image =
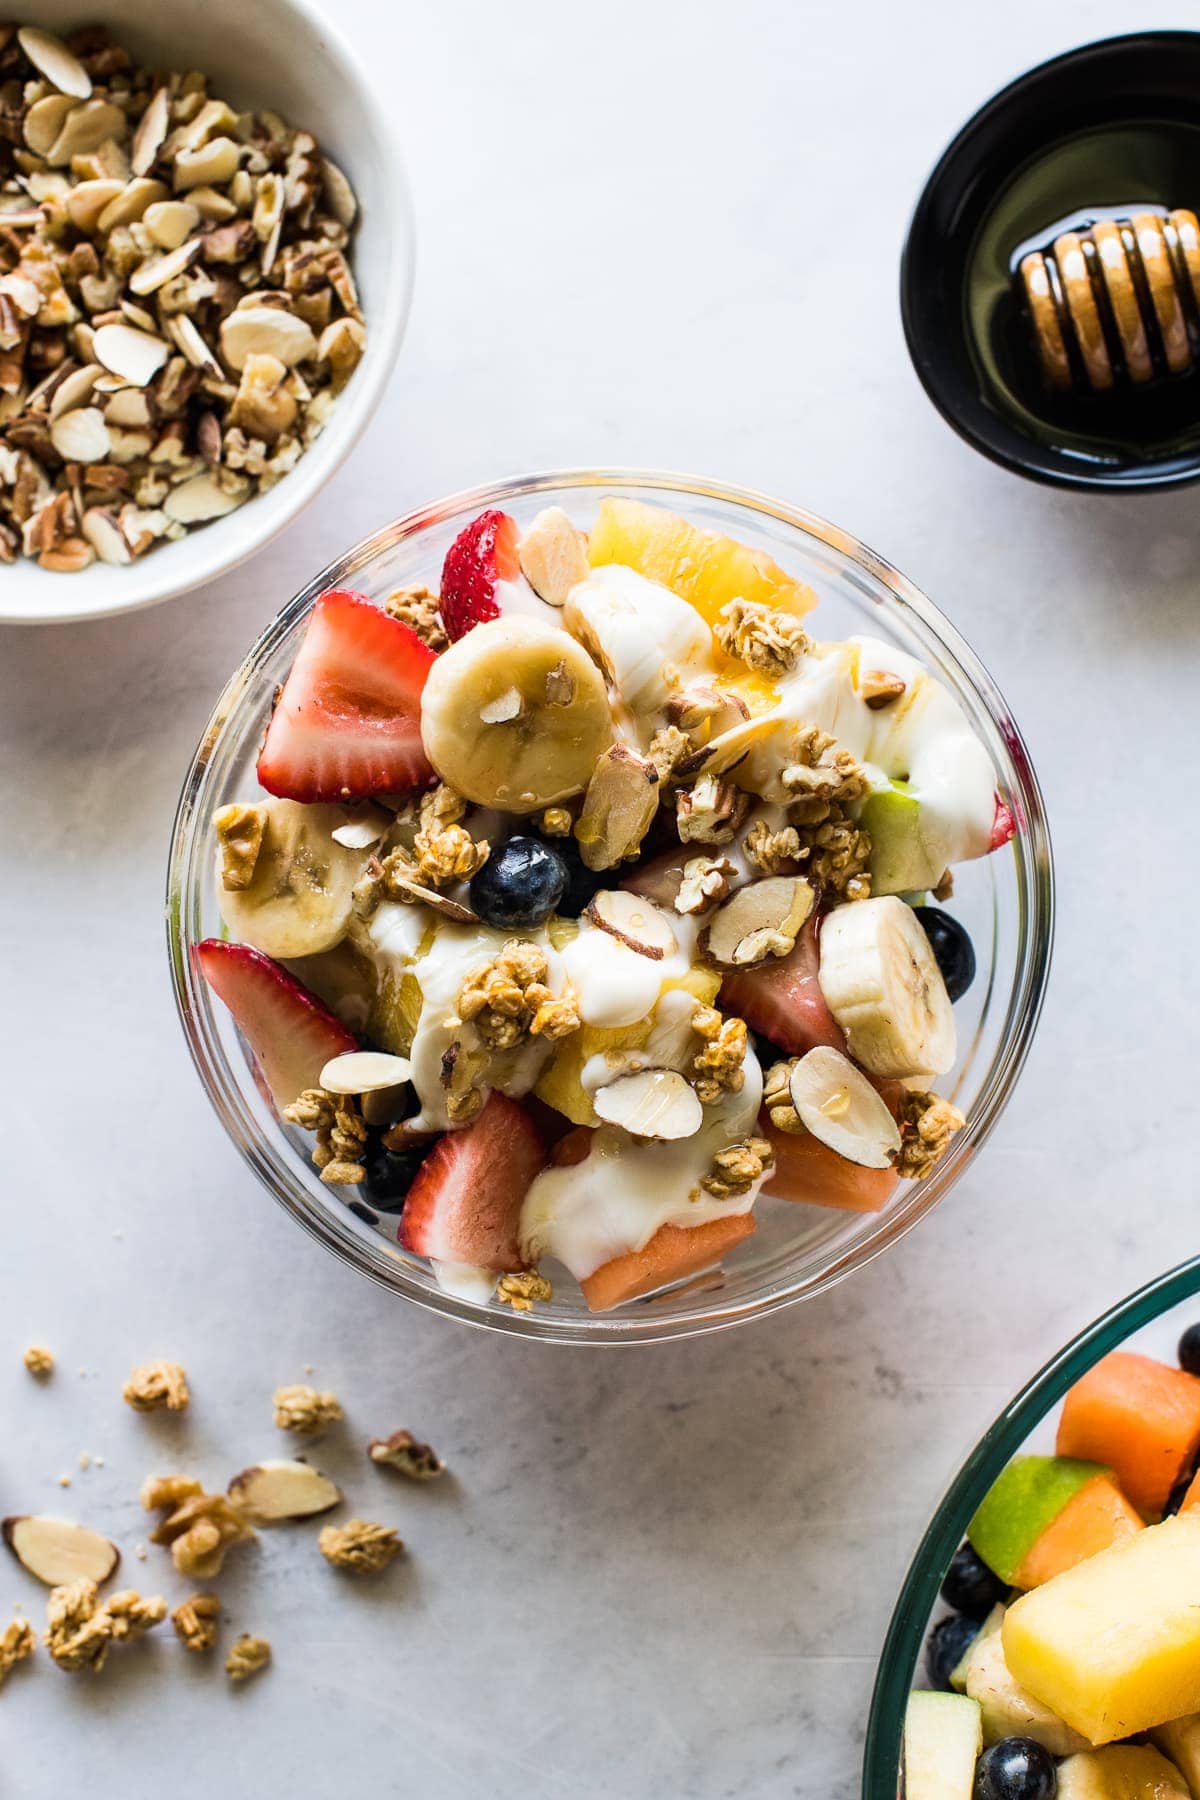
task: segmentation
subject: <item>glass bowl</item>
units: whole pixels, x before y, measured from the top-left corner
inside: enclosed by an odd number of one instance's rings
[[[953,1555],[964,1539],[968,1525],[988,1489],[1014,1456],[1025,1451],[1053,1455],[1059,1400],[1094,1364],[1117,1347],[1130,1348],[1173,1364],[1181,1332],[1200,1317],[1200,1256],[1157,1278],[1119,1303],[1071,1340],[1013,1399],[984,1434],[956,1476],[927,1529],[906,1575],[881,1655],[868,1724],[863,1770],[862,1800],[899,1795],[905,1710],[911,1689],[924,1684],[923,1655],[929,1627],[946,1609],[938,1593]]]
[[[221,696],[185,780],[174,828],[168,883],[168,937],[175,992],[188,1044],[211,1101],[248,1165],[293,1217],[334,1253],[396,1294],[462,1321],[551,1341],[611,1344],[665,1339],[728,1326],[822,1291],[862,1266],[918,1223],[961,1176],[996,1121],[1013,1087],[1031,1042],[1044,992],[1052,940],[1053,890],[1050,846],[1041,795],[1020,734],[997,687],[953,628],[910,582],[850,535],[793,506],[723,484],[651,471],[583,470],[527,476],[450,497],[390,524],[325,570],[287,604],[255,644]],[[232,1021],[193,969],[191,947],[221,929],[212,870],[212,817],[219,806],[255,793],[254,766],[276,688],[289,670],[311,606],[326,587],[345,584],[376,598],[417,580],[437,584],[445,551],[464,524],[484,507],[499,506],[525,523],[546,504],[561,504],[585,527],[605,493],[644,498],[679,509],[700,524],[761,547],[818,591],[822,638],[870,631],[922,659],[952,690],[990,754],[1019,828],[1010,848],[956,870],[955,911],[972,935],[980,964],[976,982],[957,1008],[961,1058],[943,1086],[968,1119],[953,1148],[926,1182],[902,1185],[882,1212],[862,1215],[785,1202],[759,1201],[757,1232],[717,1271],[605,1314],[592,1315],[566,1271],[555,1271],[555,1299],[524,1315],[450,1295],[438,1288],[431,1270],[358,1217],[315,1175],[302,1136],[285,1128],[262,1098]]]

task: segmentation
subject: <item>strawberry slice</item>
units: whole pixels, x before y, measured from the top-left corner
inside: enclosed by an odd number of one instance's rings
[[[303,802],[351,800],[379,793],[400,793],[429,782],[433,773],[421,747],[420,698],[434,655],[411,628],[351,591],[331,590],[317,599],[305,635],[270,722],[257,768],[259,781],[271,794]]]
[[[518,553],[519,532],[515,519],[499,510],[487,510],[465,527],[448,550],[443,567],[440,608],[444,629],[453,641],[461,638],[476,625],[499,616],[501,609],[494,592],[499,581],[516,579],[520,572]]]
[[[208,938],[193,950],[194,962],[207,982],[227,1007],[248,1044],[271,1099],[281,1111],[306,1089],[318,1086],[322,1069],[331,1058],[360,1048],[356,1039],[311,992],[269,957],[247,945]]]
[[[800,1055],[817,1046],[829,1046],[846,1053],[845,1036],[826,1004],[818,980],[819,956],[819,921],[815,914],[806,924],[792,951],[783,958],[770,960],[755,967],[728,973],[723,980],[718,1002],[721,1007],[744,1018],[749,1026],[788,1054]]]
[[[1016,831],[1016,822],[1012,812],[997,792],[995,799],[994,819],[988,848],[990,852],[1001,848],[1012,840]]]
[[[399,1244],[415,1254],[507,1273],[518,1272],[527,1266],[518,1242],[520,1214],[527,1189],[546,1161],[543,1142],[527,1111],[518,1103],[494,1089],[476,1120],[461,1130],[450,1131],[440,1138],[422,1163],[408,1193],[398,1231]]]

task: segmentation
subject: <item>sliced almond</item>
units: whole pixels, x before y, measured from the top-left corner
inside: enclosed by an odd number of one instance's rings
[[[142,296],[151,294],[184,272],[198,257],[202,247],[200,237],[195,237],[174,250],[152,259],[138,268],[129,279],[129,288],[135,294]]]
[[[655,961],[676,951],[678,944],[670,923],[651,901],[638,894],[619,889],[602,889],[595,894],[586,909],[586,915],[593,924],[615,937],[631,949]]]
[[[539,597],[557,607],[563,606],[571,587],[591,574],[585,538],[562,508],[549,507],[538,514],[519,543],[519,558],[521,569]]]
[[[865,672],[861,681],[861,692],[864,703],[870,710],[882,710],[901,698],[906,690],[906,683],[903,678],[889,671],[874,669]]]
[[[596,1092],[593,1097],[594,1110],[602,1120],[619,1126],[637,1137],[674,1140],[690,1137],[698,1131],[703,1121],[703,1108],[695,1092],[682,1075],[673,1070],[647,1069],[623,1077]]]
[[[88,464],[105,461],[111,446],[110,435],[103,415],[97,408],[76,408],[62,414],[50,424],[50,436],[55,449],[64,461]]]
[[[342,1494],[333,1481],[305,1462],[277,1458],[252,1466],[233,1477],[228,1486],[228,1498],[243,1516],[257,1524],[268,1524],[309,1517],[326,1512],[341,1502]]]
[[[703,686],[694,686],[673,692],[667,698],[664,708],[668,722],[689,733],[704,732],[709,739],[749,718],[749,708],[738,694]]]
[[[369,849],[380,841],[392,824],[392,816],[381,808],[368,805],[359,813],[331,831],[333,840],[350,849]]]
[[[165,139],[170,121],[170,96],[166,86],[156,89],[142,115],[134,135],[131,148],[131,164],[133,175],[146,176],[154,163]]]
[[[119,140],[126,127],[125,115],[117,105],[99,99],[89,99],[72,107],[65,117],[60,132],[45,157],[52,167],[66,167],[76,157],[88,156],[113,140]]]
[[[194,149],[183,149],[176,156],[173,169],[174,189],[178,193],[204,186],[220,187],[231,180],[237,170],[240,152],[236,141],[221,135]]]
[[[232,368],[240,372],[251,355],[272,355],[289,368],[316,356],[317,339],[305,321],[280,307],[260,305],[237,308],[222,324],[220,335],[222,353]]]
[[[55,93],[35,102],[29,109],[23,121],[22,132],[26,146],[36,155],[45,158],[57,140],[67,117],[79,102],[66,94]],[[42,194],[35,194],[34,198],[44,198]]]
[[[95,551],[100,561],[113,566],[126,566],[132,561],[132,553],[117,520],[111,512],[101,508],[90,508],[83,513],[81,521],[81,533]]]
[[[487,724],[508,723],[520,716],[524,705],[523,697],[519,689],[514,686],[498,695],[480,709],[479,717],[482,723]]]
[[[115,179],[104,178],[82,182],[72,188],[66,199],[66,209],[72,224],[78,229],[92,236],[99,227],[99,222],[107,207],[124,192],[124,183]]]
[[[354,224],[358,210],[358,203],[350,182],[339,166],[327,157],[322,157],[321,164],[323,195],[327,208],[334,219],[348,231]]]
[[[201,223],[201,216],[197,208],[188,201],[167,199],[155,202],[149,206],[143,215],[142,222],[151,240],[164,250],[178,249]]]
[[[368,1125],[384,1128],[389,1128],[399,1125],[412,1110],[413,1098],[411,1087],[407,1081],[396,1085],[362,1093],[360,1107],[363,1118]]]
[[[778,727],[779,721],[777,714],[767,714],[742,720],[712,738],[709,743],[685,757],[675,766],[674,779],[689,782],[700,775],[719,775],[727,773],[741,762],[760,739]]]
[[[797,935],[813,910],[815,895],[812,885],[803,877],[773,876],[749,883],[736,891],[713,915],[704,935],[704,946],[711,959],[730,966],[750,966],[771,956],[780,957],[792,950]]]
[[[51,423],[63,414],[86,404],[102,371],[100,365],[92,363],[69,373],[54,390],[49,409],[49,418]]]
[[[98,1584],[108,1579],[117,1568],[120,1558],[118,1547],[98,1533],[69,1521],[45,1515],[23,1515],[5,1518],[1,1528],[5,1542],[16,1558],[29,1573],[50,1586],[60,1586],[84,1577]]]
[[[164,183],[154,179],[137,178],[124,184],[119,195],[110,202],[98,219],[98,230],[104,235],[121,225],[128,225],[143,220],[151,206],[168,201],[169,191]]]
[[[171,320],[168,328],[177,346],[188,362],[216,379],[223,379],[223,371],[214,353],[192,320],[184,315],[176,315]]]
[[[888,1168],[901,1143],[900,1131],[884,1100],[866,1077],[843,1053],[824,1045],[810,1051],[795,1063],[788,1084],[793,1106],[806,1129],[837,1154],[858,1165],[871,1168]]]
[[[660,778],[655,764],[620,741],[607,749],[597,762],[585,793],[583,808],[574,831],[585,866],[594,871],[612,868],[638,850],[657,812],[660,794]]]
[[[40,292],[34,282],[24,275],[14,272],[0,277],[0,294],[10,300],[18,313],[28,319],[35,318],[41,307],[42,301]]]
[[[16,34],[23,53],[45,79],[62,94],[86,101],[92,95],[92,82],[84,67],[61,39],[40,27],[24,26]]]
[[[407,1058],[381,1052],[361,1051],[342,1054],[328,1062],[321,1071],[320,1085],[329,1092],[346,1095],[357,1095],[398,1085],[411,1078],[411,1065]]]
[[[477,914],[469,908],[426,886],[397,870],[393,870],[388,877],[392,887],[400,889],[409,899],[419,901],[444,917],[457,923],[476,924],[480,922]]]
[[[137,431],[145,428],[151,423],[152,413],[149,395],[142,388],[122,387],[109,394],[104,407],[106,422],[119,428]]]
[[[123,324],[108,324],[95,331],[93,350],[94,357],[113,374],[138,387],[145,387],[165,364],[169,353],[167,344],[160,338]]]
[[[231,491],[222,485],[213,473],[205,472],[186,479],[168,495],[162,507],[168,518],[178,523],[189,524],[207,522],[227,515],[238,508],[248,496],[248,489]]]

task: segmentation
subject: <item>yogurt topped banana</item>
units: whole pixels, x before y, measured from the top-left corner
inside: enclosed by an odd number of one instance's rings
[[[257,769],[262,791],[217,813],[216,884],[228,936],[199,946],[196,961],[237,1022],[273,1103],[288,1124],[310,1134],[322,1181],[353,1196],[354,1211],[470,1298],[523,1310],[580,1292],[591,1309],[614,1307],[722,1262],[754,1231],[758,1200],[878,1210],[901,1182],[926,1176],[964,1121],[931,1087],[957,1063],[954,1005],[975,973],[971,940],[951,915],[923,903],[956,863],[1000,847],[1013,833],[987,754],[954,699],[918,662],[879,639],[817,643],[805,625],[816,596],[767,556],[654,506],[604,498],[586,535],[557,507],[526,526],[495,510],[472,521],[447,552],[439,594],[414,586],[379,604],[344,590],[321,596],[271,718]]]

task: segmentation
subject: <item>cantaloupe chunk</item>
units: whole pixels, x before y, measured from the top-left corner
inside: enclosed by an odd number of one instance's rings
[[[710,624],[717,624],[722,606],[737,597],[804,616],[817,603],[813,590],[786,573],[767,553],[698,526],[664,508],[625,498],[607,497],[600,503],[596,522],[589,534],[588,553],[592,566],[621,562],[664,586],[692,604]]]
[[[1115,1745],[1107,1748],[1082,1752],[1067,1759],[1058,1769],[1057,1800],[1191,1800],[1189,1789],[1176,1768],[1157,1750],[1149,1746]]]
[[[743,1213],[687,1227],[664,1224],[641,1250],[630,1252],[602,1265],[580,1283],[590,1311],[604,1311],[681,1278],[708,1269],[756,1229],[753,1213]]]
[[[899,1178],[892,1169],[870,1169],[847,1161],[810,1133],[782,1133],[769,1124],[764,1113],[759,1119],[759,1129],[772,1145],[776,1160],[762,1191],[772,1197],[859,1212],[874,1212],[882,1209],[899,1184]]]
[[[1193,1464],[1200,1446],[1200,1378],[1137,1353],[1118,1351],[1105,1356],[1067,1392],[1057,1436],[1058,1454],[1102,1463],[1113,1470],[1122,1491],[1136,1508],[1149,1515],[1161,1514],[1175,1485]]]
[[[1200,1514],[1168,1519],[1086,1560],[1018,1599],[1008,1610],[1001,1631],[1006,1662],[1016,1681],[1093,1744],[1101,1745],[1200,1710]]]
[[[1079,1490],[1042,1532],[1013,1573],[1013,1584],[1022,1589],[1034,1589],[1075,1565],[1144,1529],[1143,1519],[1127,1501],[1112,1478],[1103,1474]]]

